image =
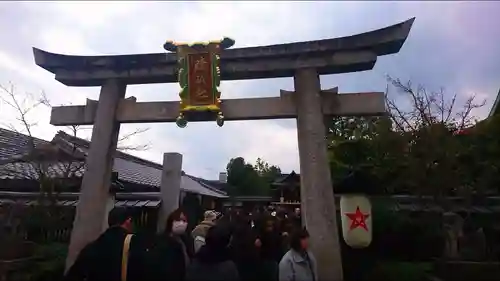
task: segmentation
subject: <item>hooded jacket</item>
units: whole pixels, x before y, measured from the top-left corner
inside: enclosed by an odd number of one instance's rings
[[[205,220],[195,227],[191,233],[191,235],[194,239],[195,238],[198,236],[200,236],[205,237],[209,228],[215,225],[216,224],[212,221],[208,220]]]
[[[214,221],[208,220],[204,220],[206,221],[202,221],[199,225],[197,225],[191,233],[191,235],[194,240],[194,252],[198,252],[203,245],[205,245],[205,239],[207,232],[209,228],[215,225]]]
[[[228,281],[239,280],[239,276],[237,268],[234,262],[230,258],[230,254],[228,248],[230,238],[230,234],[221,228],[223,227],[213,226],[207,233],[206,240],[207,244],[201,247],[201,249],[196,253],[193,261],[189,266],[186,272],[186,281],[205,281],[226,280]]]

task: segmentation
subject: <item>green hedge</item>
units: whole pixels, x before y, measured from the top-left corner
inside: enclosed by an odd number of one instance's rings
[[[26,264],[18,270],[9,275],[8,281],[56,281],[61,280],[64,273],[64,269],[67,250],[67,245],[62,243],[47,243],[49,244],[37,245],[35,251],[35,258],[33,261]]]
[[[432,263],[422,263],[400,262],[381,262],[376,264],[372,271],[365,275],[362,281],[426,281],[431,273],[432,269]]]

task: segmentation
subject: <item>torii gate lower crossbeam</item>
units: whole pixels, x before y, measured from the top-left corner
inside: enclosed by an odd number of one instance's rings
[[[282,119],[297,118],[297,110],[293,98],[293,91],[281,90],[280,96],[276,97],[232,99],[222,100],[221,106],[226,121]],[[327,116],[372,116],[385,114],[384,93],[380,92],[345,93],[337,94],[338,88],[320,91],[321,105],[320,111]],[[120,123],[144,123],[175,122],[179,114],[179,101],[153,102],[136,102],[135,98],[120,99],[115,118]],[[98,101],[88,99],[86,105],[66,106],[58,106],[52,108],[50,123],[55,126],[76,125],[91,125],[95,123]]]

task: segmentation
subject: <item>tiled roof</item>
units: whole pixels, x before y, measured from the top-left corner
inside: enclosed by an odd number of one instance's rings
[[[195,180],[197,178],[185,174],[182,176],[181,187],[182,189],[188,192],[191,192],[208,196],[223,198],[221,197],[227,197],[226,193],[223,191],[214,188],[203,183],[199,181]]]
[[[33,141],[35,148],[39,147],[44,144],[47,145],[51,143],[41,139],[29,137],[30,136],[2,128],[0,128],[0,160],[6,160],[25,155],[32,151],[33,147],[31,141]]]
[[[298,174],[294,171],[290,172],[292,173],[286,174],[282,174],[276,178],[273,184],[281,184],[293,179],[293,178],[297,178],[300,179],[300,174]]]
[[[39,164],[35,162],[14,162],[9,164],[0,165],[0,179],[38,179],[38,173],[40,170]],[[83,176],[84,168],[85,163],[80,161],[76,161],[74,162],[62,162],[47,164],[46,165],[43,170],[45,175],[48,175],[52,177],[70,177],[74,176],[79,177]]]
[[[226,193],[230,187],[230,185],[228,183],[217,180],[208,180],[196,177],[189,175],[187,175],[187,176],[205,186],[205,187],[217,192],[222,192]]]
[[[113,167],[113,171],[118,173],[119,180],[145,186],[148,190],[146,191],[158,192],[161,183],[162,165],[146,160],[116,150],[114,163]],[[90,146],[88,141],[72,136],[60,130],[51,142],[56,145],[61,149],[73,155],[86,155]],[[16,162],[3,165],[0,165],[0,179],[13,178],[37,178],[36,164],[21,162]],[[10,156],[22,155],[22,151],[28,151],[26,147],[29,140],[28,136],[14,133],[3,128],[0,132],[0,140],[4,140],[4,150],[12,152],[4,154],[6,159]],[[184,191],[215,197],[227,197],[223,191],[209,187],[197,180],[198,178],[183,174],[180,188]],[[53,176],[59,176],[67,171],[68,163],[52,163],[48,170],[49,174]],[[82,177],[85,167],[83,161],[74,161],[71,165],[74,176]],[[49,142],[37,139],[36,143],[50,144]]]
[[[154,190],[158,191],[161,183],[162,167],[160,164],[146,160],[118,151],[116,151],[113,170],[118,173],[120,180],[150,186]],[[184,191],[215,197],[226,197],[224,192],[219,190],[215,190],[194,179],[199,179],[188,175],[183,174],[181,181],[181,189]],[[75,144],[85,153],[87,152],[90,146],[90,142],[70,135],[64,132],[58,132],[53,141],[57,143],[66,141],[70,143]]]

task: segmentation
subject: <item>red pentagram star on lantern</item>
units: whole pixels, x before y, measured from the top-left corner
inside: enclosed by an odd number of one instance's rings
[[[345,213],[346,216],[352,221],[350,226],[350,230],[357,229],[355,228],[360,227],[368,231],[368,226],[367,228],[366,220],[369,216],[369,214],[363,214],[360,209],[358,205],[355,213]]]

